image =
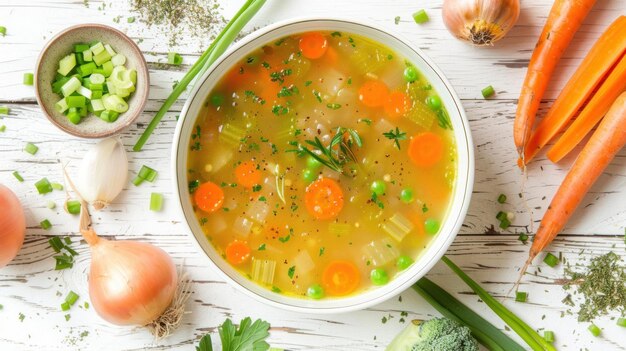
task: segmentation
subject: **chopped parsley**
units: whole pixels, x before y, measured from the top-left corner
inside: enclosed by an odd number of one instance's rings
[[[295,272],[296,266],[293,266],[289,267],[288,271],[288,275],[290,279],[293,279]]]
[[[263,251],[266,250],[266,244],[264,243],[260,245],[257,250],[259,251]]]

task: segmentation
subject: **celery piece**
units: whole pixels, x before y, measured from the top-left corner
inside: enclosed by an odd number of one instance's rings
[[[76,92],[84,97],[88,99],[91,99],[92,97],[92,91],[82,86],[79,86]]]
[[[69,107],[66,98],[63,98],[56,103],[55,104],[55,110],[60,113],[64,113]]]
[[[108,110],[111,110],[120,113],[126,112],[128,109],[128,105],[120,96],[116,95],[110,95],[105,98],[102,98],[104,107]]]
[[[112,62],[111,61],[107,61],[102,64],[102,73],[105,77],[109,77],[111,74],[114,68],[114,66]]]
[[[90,76],[96,68],[97,68],[95,63],[94,62],[90,62],[79,66],[77,69],[78,74],[82,77]]]
[[[105,51],[104,45],[100,42],[97,42],[97,43],[91,46],[90,49],[94,55],[97,55],[104,51]]]
[[[105,109],[104,105],[101,99],[93,99],[92,101],[91,99],[91,104],[90,104],[94,112],[100,111],[104,111]]]
[[[276,261],[271,260],[267,260],[253,259],[252,262],[251,276],[252,280],[268,285],[273,284],[276,267]]]
[[[115,111],[105,110],[100,113],[99,118],[107,122],[111,122],[110,123],[114,122],[118,119],[119,115],[119,113]]]
[[[91,50],[87,50],[83,52],[82,51],[83,59],[86,62],[91,62],[93,59],[93,54]]]
[[[109,53],[109,55],[113,57],[114,56],[117,54],[109,44],[105,44],[104,46],[105,50]]]
[[[59,69],[56,71],[60,74],[64,76],[67,76],[72,69],[76,66],[76,59],[74,54],[69,54],[59,61]]]
[[[73,93],[81,86],[81,82],[77,78],[73,76],[61,87],[61,92],[64,97],[68,97],[69,96]]]

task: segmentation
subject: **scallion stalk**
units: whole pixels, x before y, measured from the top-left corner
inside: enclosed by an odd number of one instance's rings
[[[156,212],[157,212],[161,211],[163,203],[163,195],[159,193],[151,193],[150,204],[150,210]]]
[[[0,115],[8,115],[10,111],[10,108],[7,106],[0,106]]]
[[[20,175],[18,171],[15,171],[12,173],[15,178],[20,182],[23,182],[24,180],[22,176]]]
[[[547,253],[543,260],[547,265],[551,267],[555,267],[559,262],[559,261],[558,257],[557,257],[551,253]]]
[[[601,329],[596,325],[592,323],[588,328],[588,329],[594,337],[596,337],[600,336],[601,332]]]
[[[27,142],[24,148],[24,151],[32,155],[35,155],[37,152],[39,148],[35,145],[33,143]]]
[[[532,350],[549,351],[555,351],[557,350],[532,328],[493,297],[477,283],[472,279],[449,259],[445,255],[440,259],[469,286],[478,296],[485,303],[510,327],[530,346]]]
[[[242,29],[252,18],[265,3],[267,0],[248,0],[219,34],[210,46],[200,57],[197,61],[174,88],[159,110],[155,115],[133,148],[134,151],[140,151],[150,137],[154,130],[166,113],[181,94],[185,91],[187,87],[194,78],[205,71],[226,49]]]

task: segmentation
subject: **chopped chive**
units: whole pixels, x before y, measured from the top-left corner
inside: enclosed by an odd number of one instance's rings
[[[490,85],[481,90],[482,95],[485,99],[490,97],[494,95],[495,93],[495,92],[494,88]]]
[[[79,299],[79,295],[72,291],[70,291],[66,297],[65,300],[70,306],[73,306],[78,299]]]
[[[518,302],[526,302],[528,295],[528,293],[526,292],[517,291],[516,294],[515,301]]]
[[[526,243],[528,240],[529,236],[527,234],[523,233],[519,235],[518,240],[524,243]]]
[[[327,108],[331,109],[336,110],[342,107],[341,106],[341,105],[337,103],[329,103],[328,105],[327,103]]]
[[[601,333],[601,329],[599,327],[592,323],[588,328],[588,329],[594,337],[598,337]]]
[[[69,314],[65,314],[64,317],[66,321],[69,321],[71,319],[71,315]]]
[[[24,151],[32,155],[35,155],[37,152],[39,148],[34,144],[29,142],[27,142],[24,148]]]
[[[506,202],[507,198],[508,197],[504,194],[500,194],[497,199],[497,202],[501,204],[504,204]]]
[[[135,186],[139,186],[142,182],[143,184],[144,179],[143,179],[138,176],[136,177],[132,180],[132,182]]]
[[[77,256],[78,254],[77,252],[70,247],[68,246],[66,246],[64,247],[67,252],[72,256]]]
[[[501,220],[499,226],[502,229],[508,229],[510,227],[511,223],[508,219],[509,218],[504,218],[506,219]]]
[[[161,211],[163,203],[163,195],[159,193],[151,193],[150,204],[150,210],[156,212]]]
[[[63,311],[67,311],[71,308],[70,307],[69,303],[65,302],[64,301],[61,305],[61,310]]]
[[[0,35],[4,36],[2,37],[6,36],[6,27],[2,26],[0,26]]]
[[[52,187],[50,183],[46,177],[43,178],[34,184],[37,189],[39,194],[45,194],[53,191]]]
[[[168,55],[168,64],[174,65],[178,65],[177,66],[182,64],[183,60],[182,56],[177,53],[173,52],[169,52]]]
[[[20,175],[18,171],[15,171],[12,173],[15,178],[20,182],[23,182],[24,180],[22,176]]]
[[[59,191],[64,189],[63,185],[59,183],[54,182],[50,184],[54,190],[59,190]]]
[[[505,212],[501,211],[499,211],[496,216],[496,220],[497,219],[501,221],[507,219],[507,216]]]
[[[554,343],[555,339],[554,332],[552,331],[547,330],[545,331],[543,336],[545,340],[549,343]]]
[[[0,115],[8,115],[10,111],[10,108],[7,106],[0,106]]]
[[[127,23],[134,23],[135,21],[135,17],[128,17],[127,19]]]
[[[46,219],[42,221],[41,220],[40,224],[42,228],[42,229],[47,230],[51,228],[52,226],[49,220],[47,219]]]
[[[63,243],[61,242],[60,238],[59,238],[55,236],[48,240],[48,241],[50,245],[56,253],[59,253],[64,247]]]
[[[620,318],[618,319],[616,324],[621,327],[626,327],[626,318]]]
[[[558,257],[557,257],[551,253],[547,253],[543,261],[545,263],[551,267],[555,267],[559,262],[559,261]]]
[[[152,182],[154,181],[158,173],[157,171],[147,166],[143,165],[140,170],[137,177],[147,181]],[[132,182],[135,183],[135,181]],[[137,185],[139,184],[134,184]]]
[[[417,24],[422,24],[429,21],[429,18],[427,14],[424,9],[422,9],[416,12],[412,15],[414,20]]]
[[[0,132],[5,132],[6,128],[6,126],[4,125],[0,125]]]
[[[32,86],[34,81],[34,77],[33,73],[24,73],[23,78],[23,84],[28,86]]]
[[[67,200],[66,206],[67,212],[74,215],[79,214],[81,209],[81,205],[80,201],[74,200],[69,200],[68,202]]]
[[[54,209],[56,207],[56,203],[54,201],[50,200],[48,202],[47,200],[46,207],[49,209]]]

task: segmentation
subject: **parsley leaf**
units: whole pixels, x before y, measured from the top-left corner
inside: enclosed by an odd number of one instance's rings
[[[259,319],[253,322],[250,317],[245,317],[240,323],[238,327],[232,323],[231,319],[227,319],[218,329],[222,345],[222,351],[265,351],[269,349],[269,344],[265,341],[269,335],[270,323]],[[196,347],[196,351],[213,351],[211,336],[207,334],[201,338],[199,345]]]
[[[399,141],[402,140],[406,140],[407,136],[405,132],[401,132],[398,127],[395,127],[395,133],[393,129],[388,132],[383,133],[383,135],[387,138],[394,141],[395,144],[399,151],[400,149],[400,145]]]

